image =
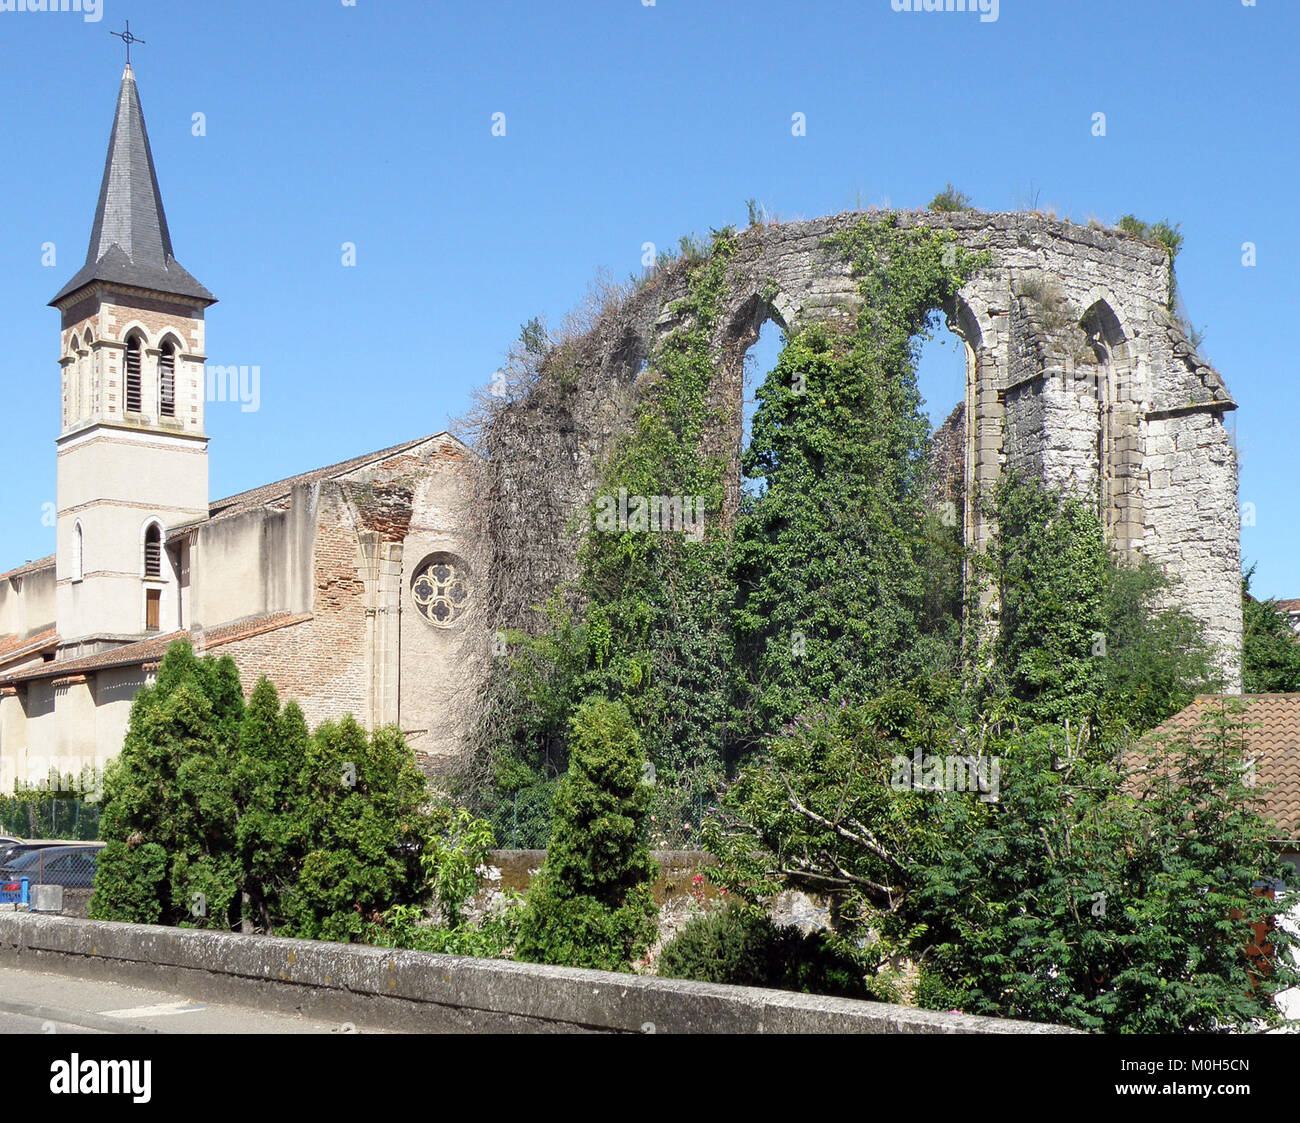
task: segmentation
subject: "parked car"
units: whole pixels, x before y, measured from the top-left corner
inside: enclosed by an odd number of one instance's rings
[[[103,847],[103,843],[84,843],[76,845],[68,845],[36,848],[19,854],[0,868],[0,882],[15,882],[26,876],[31,885],[56,884],[69,888],[88,888],[92,886],[98,856]]]
[[[57,847],[95,845],[103,845],[90,843],[83,840],[59,839],[37,839],[28,841],[16,840],[0,841],[0,869],[19,855],[33,850]]]

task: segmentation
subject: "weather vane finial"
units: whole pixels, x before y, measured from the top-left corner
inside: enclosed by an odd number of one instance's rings
[[[112,35],[122,39],[126,46],[127,56],[126,60],[128,67],[130,64],[130,51],[132,43],[145,43],[145,41],[133,36],[130,30],[129,19],[126,22],[126,29],[123,33],[113,32],[108,32]]]

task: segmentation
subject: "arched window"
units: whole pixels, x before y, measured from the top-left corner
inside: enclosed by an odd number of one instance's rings
[[[144,577],[149,578],[160,578],[162,574],[162,552],[161,529],[158,523],[151,523],[146,530],[144,542]]]
[[[84,344],[87,352],[85,373],[82,382],[81,405],[81,416],[90,417],[97,407],[97,400],[96,357],[93,348],[95,340],[93,329],[87,326]]]
[[[1085,314],[1079,324],[1088,337],[1095,357],[1095,407],[1097,414],[1098,497],[1107,532],[1124,551],[1131,550],[1143,537],[1141,502],[1136,483],[1141,467],[1142,414],[1143,384],[1124,327],[1107,300],[1098,300]]]
[[[74,524],[71,557],[71,580],[75,582],[83,580],[84,566],[84,537],[82,525],[79,521]]]
[[[175,363],[176,347],[170,339],[163,343],[159,358],[159,416],[175,417]]]
[[[141,361],[142,349],[139,337],[133,335],[127,342],[125,357],[125,408],[127,412],[139,413],[142,409],[142,388]]]
[[[81,417],[80,400],[80,392],[84,362],[78,337],[75,332],[70,341],[68,355],[70,361],[65,368],[66,424],[70,426],[76,423]]]

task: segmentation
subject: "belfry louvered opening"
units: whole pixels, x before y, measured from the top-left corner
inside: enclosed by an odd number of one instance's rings
[[[135,336],[128,339],[125,356],[125,411],[139,413],[142,409],[142,368],[141,359],[142,351],[139,338]]]
[[[144,547],[144,577],[159,578],[162,574],[161,560],[162,548],[160,527],[156,524],[151,524],[146,531]]]
[[[176,412],[175,391],[175,346],[170,340],[163,344],[159,358],[159,416],[174,417]]]

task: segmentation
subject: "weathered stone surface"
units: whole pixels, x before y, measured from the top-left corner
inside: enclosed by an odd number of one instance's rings
[[[1116,231],[1083,227],[1033,214],[899,212],[899,224],[951,230],[965,248],[990,251],[993,265],[968,282],[945,314],[969,347],[970,368],[962,428],[964,533],[968,546],[983,547],[991,531],[980,501],[1008,467],[1024,471],[1097,502],[1117,548],[1153,559],[1177,582],[1176,601],[1203,623],[1231,689],[1239,689],[1241,636],[1239,523],[1236,457],[1222,419],[1235,405],[1218,373],[1201,359],[1169,313],[1169,275],[1166,251]],[[495,497],[492,627],[529,626],[536,606],[575,571],[574,517],[590,502],[616,436],[627,428],[641,393],[645,359],[678,323],[670,305],[686,293],[687,268],[682,262],[665,269],[598,318],[592,330],[563,352],[564,379],[544,367],[535,387],[498,413],[485,441],[489,457],[487,493]],[[850,320],[861,304],[855,280],[825,239],[879,213],[854,212],[810,221],[756,226],[738,233],[739,250],[729,264],[729,289],[713,333],[717,425],[704,439],[730,463],[726,518],[739,504],[743,357],[768,319],[791,331],[817,319]]]
[[[0,915],[0,962],[88,977],[179,987],[199,998],[248,1001],[267,1007],[415,1031],[494,1031],[658,1033],[1070,1033],[1062,1027],[916,1009],[879,1003],[494,960],[471,959],[360,946],[13,913]]]

